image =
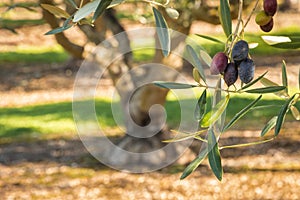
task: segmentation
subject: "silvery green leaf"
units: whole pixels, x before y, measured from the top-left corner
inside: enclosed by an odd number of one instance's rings
[[[73,22],[77,22],[86,17],[92,13],[95,12],[95,11],[101,0],[97,0],[93,1],[84,5],[84,6],[78,9],[74,16],[73,21]]]
[[[162,50],[163,54],[165,57],[169,55],[171,46],[171,43],[169,30],[166,22],[164,18],[160,12],[154,7],[153,6],[153,11],[155,18],[156,25],[156,29],[159,40]]]

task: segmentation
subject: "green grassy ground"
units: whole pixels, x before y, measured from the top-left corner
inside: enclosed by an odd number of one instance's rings
[[[249,32],[244,35],[244,38],[249,44],[254,43],[258,43],[258,45],[256,48],[250,49],[250,54],[253,55],[265,56],[272,55],[276,55],[289,52],[289,53],[293,51],[300,51],[298,50],[290,50],[275,48],[268,45],[262,40],[261,36],[264,35],[274,35],[279,36],[288,35],[299,36],[300,34],[300,29],[299,27],[292,26],[290,27],[282,28],[268,34],[254,33]],[[192,36],[193,40],[194,39],[212,56],[216,53],[220,51],[224,51],[224,45],[210,41],[200,37],[196,36]],[[221,35],[210,35],[208,36],[214,37],[224,42],[227,40],[223,34]]]
[[[37,46],[27,47],[21,47],[13,51],[0,51],[0,63],[8,62],[13,63],[18,62],[25,63],[44,62],[42,63],[55,62],[64,62],[68,58],[68,54],[58,45],[55,45],[50,47],[41,47]],[[259,55],[261,56],[276,55],[293,51],[298,51],[296,50],[287,50],[274,48],[267,45],[261,38],[261,33],[249,33],[245,35],[245,39],[250,43],[258,43],[258,46],[255,48],[250,50],[251,55]],[[208,53],[212,56],[217,52],[224,51],[224,45],[212,42],[208,40],[201,38],[197,36],[192,36],[202,47],[206,49]],[[154,49],[142,49],[134,51],[134,60],[138,62],[141,61],[147,61],[152,59],[154,54]],[[296,35],[300,35],[300,27],[286,27],[288,28],[281,29],[271,34],[274,35],[283,35],[287,34]],[[143,43],[155,44],[153,38],[143,39]],[[145,44],[133,43],[131,44],[133,49],[137,49],[141,46],[145,46]],[[226,39],[223,35],[209,35],[217,38],[222,41],[226,41]]]
[[[73,119],[72,110],[72,102],[61,102],[59,103],[45,104],[21,107],[17,108],[0,108],[0,140],[15,139],[41,138],[54,137],[57,135],[74,135],[76,131]],[[271,109],[257,109],[250,112],[239,121],[233,128],[256,129],[263,126],[263,123],[279,112],[280,107],[275,107]],[[111,101],[107,99],[97,99],[95,103],[96,107],[97,115],[100,124],[102,128],[107,129],[116,128],[116,124],[113,118],[111,107]],[[180,121],[181,116],[179,103],[175,100],[168,100],[166,104],[167,121],[171,128],[176,128]],[[227,121],[246,105],[253,101],[253,97],[247,97],[236,96],[230,99],[230,103],[227,110]],[[259,105],[277,105],[282,104],[282,100],[266,98],[260,101]],[[192,102],[192,100],[186,99],[187,103]],[[287,119],[291,119],[291,115]],[[298,107],[300,107],[298,102]]]
[[[62,102],[59,103],[29,106],[18,108],[0,108],[0,138],[9,138],[33,136],[41,136],[51,134],[75,133],[75,128],[72,116],[72,102]],[[53,62],[62,62],[69,58],[67,54],[60,46],[56,45],[51,47],[19,47],[13,51],[0,51],[0,63],[4,63],[11,62],[16,63],[23,62],[27,63],[38,62],[46,63]],[[237,126],[243,126],[246,128],[256,127],[257,119],[264,121],[277,114],[279,108],[273,108],[275,109],[256,110],[245,116]],[[110,108],[110,101],[106,99],[97,99],[96,104],[97,110],[101,110],[101,115],[98,116],[102,126],[107,127],[115,127],[116,125],[113,120]],[[254,55],[257,54],[261,55],[278,54],[286,51],[267,46],[261,39],[259,34],[247,34],[244,38],[250,42],[258,42],[259,46],[252,50]],[[166,107],[168,114],[168,123],[172,127],[176,127],[180,119],[180,115],[178,102],[171,99],[167,103]],[[227,112],[228,116],[227,120],[249,103],[254,98],[240,97],[235,96],[231,101]],[[222,46],[199,37],[193,36],[211,55],[218,51],[223,50]],[[143,49],[134,51],[134,60],[141,61],[150,60],[154,53],[154,49]],[[280,35],[284,33],[292,33],[296,35],[300,35],[300,28],[291,27],[287,29],[282,29],[275,34]],[[276,99],[265,99],[260,102],[263,104],[278,104],[280,100]],[[132,45],[135,50],[142,44],[134,43]],[[223,37],[215,36],[222,41],[226,39]],[[154,43],[151,39],[147,43]]]
[[[60,45],[54,45],[54,46],[47,47],[49,46],[44,47],[32,46],[21,46],[16,49],[12,51],[0,51],[0,63],[56,63],[63,62],[67,60],[69,56]]]

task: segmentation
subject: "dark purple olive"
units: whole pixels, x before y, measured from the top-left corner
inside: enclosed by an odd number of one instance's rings
[[[213,58],[211,63],[210,70],[210,71],[212,75],[216,75],[222,73],[223,73],[226,67],[228,62],[228,58],[225,53],[221,52],[218,52]]]
[[[233,47],[232,50],[232,59],[236,62],[242,61],[243,60],[247,58],[248,56],[249,51],[249,47],[247,42],[243,40],[238,41]]]
[[[236,82],[236,81],[238,77],[238,70],[235,64],[236,63],[229,63],[226,68],[224,72],[224,80],[228,87]]]
[[[264,11],[265,11],[267,15],[272,16],[274,16],[277,10],[277,0],[264,0],[263,5]]]
[[[251,81],[254,77],[255,65],[252,59],[246,58],[245,60],[240,63],[239,68],[238,74],[239,74],[240,79],[242,82],[247,84],[247,83],[251,82]]]
[[[260,26],[261,30],[265,32],[269,32],[273,29],[274,23],[273,18],[272,18],[269,23],[263,26]]]

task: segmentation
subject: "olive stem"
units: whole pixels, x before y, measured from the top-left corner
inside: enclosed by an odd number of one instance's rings
[[[241,93],[241,92],[234,90],[222,89],[218,87],[209,86],[200,84],[197,86],[202,87],[208,89],[213,89],[217,91],[221,91],[235,93]]]
[[[255,5],[250,14],[248,17],[248,19],[247,19],[245,24],[244,25],[244,29],[246,27],[249,22],[257,7],[259,2],[259,0],[256,0],[256,1]]]
[[[236,28],[234,34],[233,33],[233,38],[227,53],[229,55],[230,52],[233,46],[234,42],[237,37],[239,29],[242,19],[243,4],[243,0],[239,0],[239,7],[238,16],[238,20]]]
[[[203,142],[207,143],[208,141],[200,136],[194,136],[194,139],[196,139]]]
[[[219,147],[219,150],[225,149],[232,148],[244,147],[249,146],[261,144],[269,142],[275,139],[275,137],[273,137],[271,138],[266,140],[253,142],[240,144],[232,145],[225,146]]]
[[[80,3],[79,7],[80,9],[83,5],[83,0],[81,0]]]
[[[170,2],[168,1],[167,0],[165,4],[162,4],[158,2],[151,0],[141,0],[141,2],[144,2],[159,6],[163,7],[167,7],[165,6]]]

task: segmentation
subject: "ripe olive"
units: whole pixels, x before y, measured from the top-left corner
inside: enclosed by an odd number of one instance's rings
[[[213,58],[211,63],[210,70],[210,71],[212,75],[216,75],[222,73],[223,73],[226,67],[228,62],[228,58],[225,53],[221,52],[218,52]]]
[[[238,72],[240,79],[242,82],[247,84],[248,83],[254,78],[255,65],[252,59],[248,58],[247,58],[241,62],[239,66],[239,70]]]
[[[263,26],[260,26],[261,30],[265,32],[269,32],[273,29],[274,23],[273,18],[272,18],[269,23]]]
[[[264,11],[265,11],[267,15],[272,16],[274,16],[277,10],[277,0],[264,0],[263,5]]]
[[[224,72],[224,80],[228,87],[236,82],[236,81],[238,77],[238,70],[235,64],[235,63],[230,62],[232,63],[230,63],[228,64]]]
[[[249,51],[249,47],[247,42],[243,40],[238,41],[233,47],[232,50],[232,59],[236,62],[242,61],[243,60],[247,58],[248,56]]]

